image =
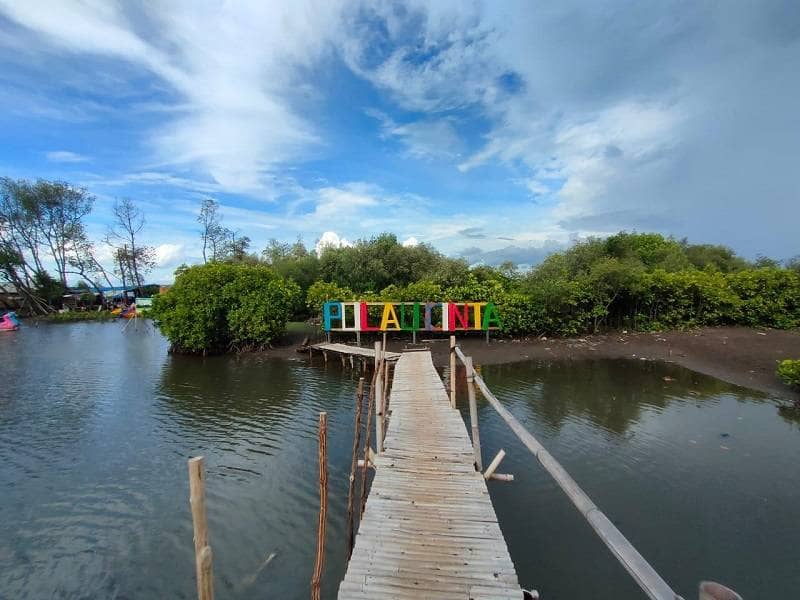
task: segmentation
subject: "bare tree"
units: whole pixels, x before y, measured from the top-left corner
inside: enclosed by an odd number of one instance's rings
[[[196,221],[201,225],[200,233],[203,244],[202,251],[204,263],[208,262],[208,255],[209,249],[211,254],[211,260],[216,260],[220,243],[220,236],[223,229],[221,225],[220,218],[218,214],[219,204],[213,198],[207,198],[202,201],[200,211]]]
[[[144,227],[145,218],[143,213],[128,197],[115,202],[113,210],[115,220],[109,231],[108,240],[115,249],[115,264],[119,268],[118,272],[123,280],[124,286],[129,278],[131,284],[139,290],[144,284],[144,277],[155,267],[155,249],[151,246],[138,244],[137,237]],[[114,244],[114,239],[122,244]]]

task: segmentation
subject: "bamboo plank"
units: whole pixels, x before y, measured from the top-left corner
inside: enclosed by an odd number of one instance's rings
[[[523,598],[522,592],[490,499],[484,476],[475,470],[474,449],[460,413],[452,407],[450,395],[433,366],[429,352],[402,353],[395,364],[391,387],[391,415],[384,440],[384,452],[375,458],[376,471],[347,571],[339,589],[339,598],[349,600],[380,597],[403,598],[480,599]]]

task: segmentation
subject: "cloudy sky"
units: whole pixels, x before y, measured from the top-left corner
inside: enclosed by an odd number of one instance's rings
[[[762,254],[783,258],[800,253],[800,3],[793,0],[650,2],[595,1],[407,2],[188,2],[35,1],[0,0],[0,176],[60,178],[87,187],[98,197],[91,232],[102,238],[114,198],[133,197],[147,213],[146,241],[158,247],[160,266],[154,278],[166,279],[178,263],[200,259],[196,217],[201,198],[212,196],[221,203],[225,225],[251,237],[257,250],[273,237],[283,240],[351,240],[391,230],[402,240],[428,242],[445,252],[475,261],[529,263],[578,237],[628,230],[657,231],[701,242],[725,243],[747,256]]]

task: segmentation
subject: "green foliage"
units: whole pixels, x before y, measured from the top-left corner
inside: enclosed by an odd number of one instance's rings
[[[317,281],[309,287],[306,293],[306,303],[309,310],[313,314],[317,316],[321,315],[323,304],[328,301],[350,301],[354,300],[354,294],[349,288],[341,287],[335,283],[321,281]]]
[[[51,313],[42,318],[47,321],[56,322],[98,321],[110,321],[118,318],[109,311],[103,310],[102,311],[92,310],[81,311],[73,310],[74,311],[58,312]]]
[[[51,276],[48,272],[42,270],[36,272],[33,277],[34,287],[34,292],[36,296],[42,299],[51,306],[60,308],[66,289],[60,282]]]
[[[367,292],[377,292],[391,285],[406,286],[439,270],[445,270],[450,263],[462,263],[444,257],[430,246],[423,244],[407,247],[399,243],[395,235],[385,233],[368,240],[359,240],[353,247],[333,248],[326,248],[319,259],[320,275],[322,279],[357,290]]]
[[[154,298],[151,315],[160,329],[178,351],[193,353],[210,353],[263,347],[282,334],[300,296],[300,290],[296,283],[285,280],[268,267],[245,264],[212,262],[204,265],[190,267],[181,271],[170,290]]]
[[[787,359],[780,362],[777,371],[778,376],[788,385],[800,388],[800,359],[795,360]]]
[[[772,267],[742,271],[732,275],[728,278],[731,289],[741,300],[740,309],[736,317],[737,322],[751,326],[765,326],[779,328],[791,328],[800,326],[800,274],[794,271]]]

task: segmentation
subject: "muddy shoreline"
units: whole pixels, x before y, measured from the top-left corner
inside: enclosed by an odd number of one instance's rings
[[[784,400],[797,401],[800,395],[781,382],[775,374],[778,360],[786,358],[800,358],[800,330],[778,330],[737,327],[708,327],[693,330],[650,333],[620,331],[602,334],[568,338],[525,338],[519,339],[493,337],[487,346],[484,336],[459,336],[459,346],[479,364],[499,364],[531,360],[553,361],[613,358],[656,360],[671,362],[734,384],[761,391]],[[416,345],[412,345],[408,335],[390,336],[388,340],[389,349],[399,351],[408,348],[430,348],[436,365],[445,365],[448,360],[448,338],[444,336],[420,336]],[[271,356],[297,357],[297,350],[302,340],[295,335],[283,340],[282,345],[264,353]],[[344,337],[340,341],[350,344],[353,340]]]

